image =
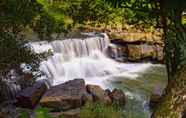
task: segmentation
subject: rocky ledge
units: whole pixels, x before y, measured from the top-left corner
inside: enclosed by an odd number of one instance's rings
[[[118,61],[127,61],[138,62],[145,61],[158,62],[163,63],[164,61],[164,44],[162,43],[152,43],[154,42],[149,43],[142,41],[137,41],[129,42],[118,39],[116,39],[111,41],[111,44],[108,49],[108,55],[112,58]]]
[[[107,104],[117,103],[119,105],[125,105],[125,95],[121,90],[115,89],[111,92],[108,93],[99,86],[95,85],[85,85],[85,83],[83,79],[75,79],[67,82],[53,87],[48,90],[45,94],[40,101],[40,105],[44,107],[47,107],[52,109],[55,111],[64,111],[78,108],[84,105],[85,103],[90,102],[99,102]]]
[[[124,106],[126,102],[126,98],[125,95],[122,90],[116,89],[112,90],[114,91],[106,90],[102,89],[100,86],[96,85],[85,85],[85,81],[82,79],[74,79],[59,85],[55,86],[52,87],[47,90],[46,91],[46,86],[42,83],[37,84],[32,87],[27,88],[20,92],[20,93],[17,98],[17,102],[19,107],[33,108],[37,105],[41,105],[42,107],[49,108],[51,111],[51,115],[55,116],[59,116],[62,115],[66,118],[78,118],[80,113],[80,108],[87,103],[95,102],[107,104],[107,105],[116,104],[120,106]]]

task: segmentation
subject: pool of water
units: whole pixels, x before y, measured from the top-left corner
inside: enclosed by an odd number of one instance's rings
[[[128,78],[126,77],[116,76],[113,78],[109,80],[109,86],[112,88],[119,88],[123,90],[127,96],[127,103],[124,109],[124,110],[126,117],[127,118],[150,118],[151,113],[148,107],[148,102],[150,98],[151,94],[155,93],[157,94],[161,94],[164,88],[166,87],[167,83],[167,77],[166,68],[164,65],[154,64],[146,70],[141,72],[133,72],[139,76],[134,79]]]

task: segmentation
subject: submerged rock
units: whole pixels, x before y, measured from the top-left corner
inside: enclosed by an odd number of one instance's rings
[[[26,88],[21,91],[20,91],[16,97],[16,106],[18,106],[28,108],[34,108],[38,103],[42,96],[46,91],[47,90],[47,86],[45,82],[43,81],[39,81],[37,82],[33,85],[34,86],[28,87]]]
[[[95,85],[87,85],[86,88],[87,88],[87,92],[91,94],[93,96],[93,100],[96,102],[99,102],[107,104],[111,104],[112,101],[111,100],[107,93],[99,86]]]
[[[83,79],[75,79],[59,85],[53,87],[49,89],[46,93],[42,98],[40,101],[41,106],[51,108],[55,111],[67,110],[81,107],[83,104],[83,97],[86,93],[86,88],[85,83]]]
[[[123,91],[118,89],[114,89],[109,95],[113,103],[120,106],[124,106],[126,103],[126,99],[125,95]]]

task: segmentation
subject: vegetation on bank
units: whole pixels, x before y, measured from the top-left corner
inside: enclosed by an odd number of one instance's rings
[[[107,105],[100,103],[87,103],[86,105],[81,108],[79,116],[81,118],[123,118],[124,116],[123,112],[122,112],[121,108],[117,107],[119,106],[113,105]],[[51,114],[50,110],[46,108],[37,108],[35,111],[35,117],[38,118],[64,118],[63,114],[58,117],[53,117]],[[22,110],[20,114],[20,118],[28,118],[29,116],[29,111],[25,110]]]
[[[101,103],[88,103],[90,104],[86,104],[81,110],[80,114],[80,118],[123,118],[124,115],[121,109],[122,108],[117,107],[119,106],[113,105],[111,106],[105,105]]]

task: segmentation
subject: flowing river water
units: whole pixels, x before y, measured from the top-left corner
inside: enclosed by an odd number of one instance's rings
[[[127,96],[127,104],[124,109],[125,115],[126,113],[126,118],[150,118],[150,111],[147,104],[150,96],[152,93],[156,93],[160,94],[167,83],[166,69],[164,65],[147,63],[121,63],[107,57],[108,52],[107,49],[110,44],[109,37],[103,33],[99,34],[89,33],[83,35],[90,35],[86,38],[77,38],[61,40],[58,40],[50,42],[45,41],[39,42],[34,42],[30,43],[32,50],[37,53],[41,53],[50,50],[54,54],[48,57],[46,61],[41,62],[40,66],[40,70],[44,73],[48,81],[53,85],[57,85],[66,81],[71,80],[77,78],[83,78],[87,84],[94,84],[99,85],[105,89],[109,88],[111,89],[115,88],[119,88],[123,90]]]

